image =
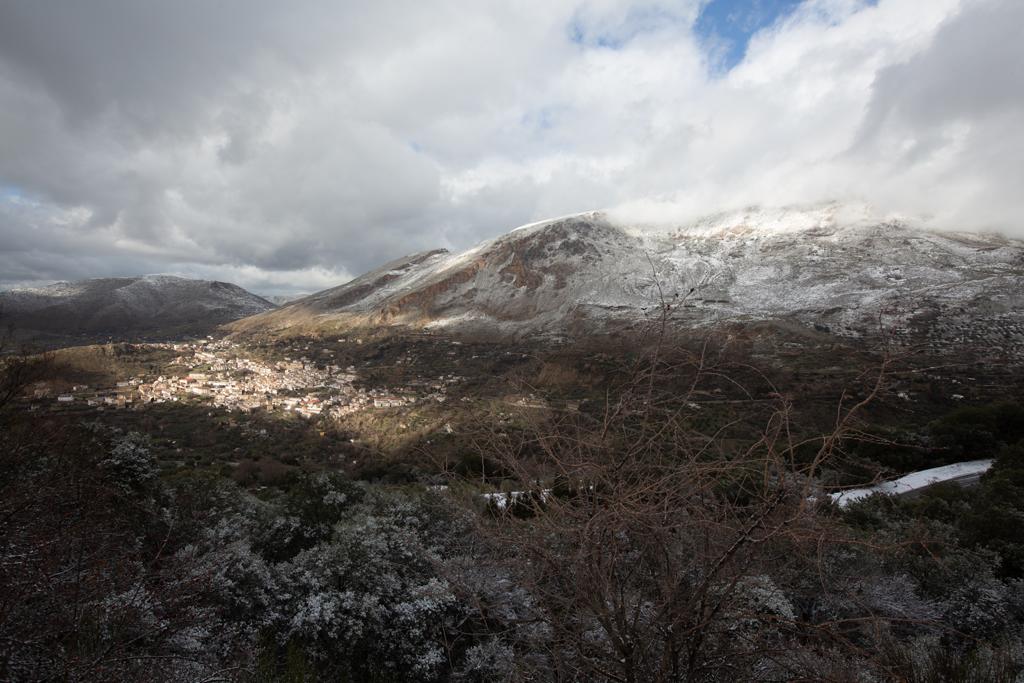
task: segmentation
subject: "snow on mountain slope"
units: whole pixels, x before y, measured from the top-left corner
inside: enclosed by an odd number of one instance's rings
[[[298,324],[358,324],[469,328],[513,335],[544,333],[562,334],[620,327],[655,315],[664,301],[674,325],[706,326],[725,321],[788,318],[845,336],[869,335],[881,321],[893,332],[941,333],[944,338],[984,318],[979,332],[1018,346],[1023,342],[1021,312],[1024,301],[1024,243],[996,236],[933,232],[911,222],[875,217],[866,208],[831,204],[807,208],[753,209],[718,214],[685,225],[651,226],[629,224],[600,213],[587,213],[524,226],[458,255],[436,250],[393,262],[345,285],[309,297],[236,325],[237,329],[282,328]]]
[[[70,283],[60,282],[45,287],[20,289],[0,292],[0,305],[5,323],[13,324],[16,329],[36,331],[56,335],[106,335],[123,338],[140,335],[191,334],[205,333],[224,323],[273,309],[273,304],[233,284],[213,281],[195,280],[165,275],[151,275],[137,278],[103,278]]]

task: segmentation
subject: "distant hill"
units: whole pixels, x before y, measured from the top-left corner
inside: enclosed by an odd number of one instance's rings
[[[587,213],[524,226],[457,255],[438,250],[399,259],[349,282],[230,325],[235,331],[274,333],[388,326],[494,334],[503,336],[572,335],[625,330],[658,317],[663,303],[668,305],[670,324],[689,329],[742,321],[790,321],[809,329],[850,338],[872,335],[881,327],[933,346],[975,342],[996,349],[1024,350],[1024,243],[998,236],[933,231],[915,223],[875,216],[865,206],[825,205],[771,209],[756,208],[717,214],[685,225],[649,226],[623,223],[601,213]]]
[[[272,303],[276,306],[281,306],[309,295],[309,292],[303,294],[283,295],[270,295],[263,297]]]
[[[233,284],[215,281],[197,280],[164,275],[151,275],[141,277],[92,279],[75,282],[59,282],[45,287],[16,289],[0,292],[0,324],[15,331],[16,338],[51,345],[112,340],[169,339],[206,334],[225,323],[273,309],[274,304]]]

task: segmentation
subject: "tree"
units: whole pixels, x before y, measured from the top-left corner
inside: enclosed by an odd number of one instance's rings
[[[624,382],[599,410],[538,418],[521,415],[521,430],[482,425],[477,448],[513,475],[521,493],[480,530],[491,539],[496,561],[529,596],[527,614],[489,624],[498,639],[521,652],[545,652],[544,679],[621,681],[772,680],[819,676],[824,669],[862,656],[886,623],[933,618],[910,590],[872,591],[880,573],[832,516],[814,505],[815,477],[856,429],[858,415],[883,387],[885,365],[869,377],[860,401],[841,405],[832,432],[814,440],[809,457],[797,457],[808,450],[792,430],[790,401],[775,392],[760,429],[746,430],[733,421],[709,421],[695,400],[700,390],[731,381],[728,367],[704,348],[696,353],[667,349],[660,341],[630,369]],[[476,592],[486,614],[500,612],[500,597]],[[739,386],[739,393],[752,398],[755,392]],[[872,570],[849,575],[851,566]]]

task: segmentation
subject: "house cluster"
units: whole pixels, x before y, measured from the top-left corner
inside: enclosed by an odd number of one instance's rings
[[[112,387],[94,388],[79,384],[58,393],[47,383],[36,384],[32,397],[35,401],[53,400],[62,407],[109,407],[120,408],[193,399],[231,410],[247,412],[257,409],[288,411],[310,418],[322,415],[337,418],[362,410],[400,407],[423,401],[446,401],[446,387],[461,380],[454,375],[411,383],[407,386],[369,389],[355,386],[357,375],[355,367],[342,368],[336,365],[317,363],[305,356],[269,361],[248,357],[236,343],[223,340],[167,345],[178,353],[168,367],[169,372],[153,378],[138,376],[118,382]]]
[[[47,381],[38,382],[31,387],[31,406],[34,410],[42,401],[52,400],[62,407],[77,407],[82,405],[101,409],[106,407],[117,408],[131,407],[135,403],[137,396],[137,389],[144,381],[139,377],[117,382],[113,387],[93,387],[83,384],[77,384],[59,391]]]
[[[231,341],[221,340],[178,345],[174,348],[180,353],[172,364],[186,368],[187,375],[175,377],[161,376],[152,382],[139,387],[140,399],[147,402],[159,402],[191,396],[203,397],[214,405],[232,410],[250,411],[259,408],[294,412],[306,417],[325,415],[336,418],[367,408],[388,408],[404,406],[423,400],[445,400],[445,386],[455,381],[455,377],[443,378],[431,384],[429,393],[416,391],[416,387],[402,387],[394,390],[364,389],[355,386],[357,375],[354,367],[342,368],[336,365],[315,362],[306,356],[275,361],[262,361],[243,355],[241,348]]]

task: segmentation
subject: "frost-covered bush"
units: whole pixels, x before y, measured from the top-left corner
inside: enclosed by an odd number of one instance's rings
[[[99,468],[108,475],[115,484],[127,492],[140,490],[154,482],[157,478],[159,470],[149,444],[148,438],[136,432],[130,432],[115,439],[106,458],[99,461]]]
[[[936,635],[927,635],[902,642],[890,642],[882,648],[883,662],[890,677],[909,683],[931,683],[935,681],[954,681],[958,683],[1017,683],[1024,674],[1024,645],[1018,637],[1003,638],[996,642],[975,642],[966,647],[951,648],[946,638]]]
[[[387,506],[343,524],[336,525],[330,540],[300,553],[292,561],[279,567],[286,603],[280,607],[285,614],[281,638],[302,643],[312,658],[324,667],[334,667],[353,675],[400,674],[410,680],[432,679],[446,661],[443,630],[448,619],[459,609],[452,587],[436,573],[440,559],[418,532],[421,521],[411,506]]]
[[[738,582],[737,599],[734,609],[739,620],[755,615],[754,621],[765,618],[793,621],[795,617],[795,612],[792,604],[787,596],[768,575],[762,574],[745,577]]]
[[[276,605],[280,597],[275,569],[253,550],[249,541],[244,539],[234,541],[203,554],[195,569],[204,576],[212,593],[223,608],[223,613],[226,618],[243,622],[252,628],[262,628],[274,622]]]
[[[933,622],[942,614],[938,604],[923,597],[916,581],[906,574],[871,576],[858,587],[858,594],[863,609],[869,614],[891,620],[907,622]]]
[[[97,617],[97,624],[100,637],[108,641],[116,641],[124,639],[140,639],[157,633],[166,627],[167,623],[160,613],[163,607],[160,600],[143,582],[116,592],[106,595],[101,599],[88,606]]]
[[[268,517],[260,529],[256,530],[253,535],[254,546],[269,562],[282,562],[291,559],[302,550],[311,547],[317,541],[316,536],[303,522],[300,518],[294,515],[283,512]]]
[[[366,494],[364,487],[352,481],[340,473],[319,473],[308,475],[302,475],[294,481],[287,494],[285,501],[285,508],[288,514],[300,521],[303,547],[308,547],[328,537],[334,525],[350,516],[353,510],[364,498]]]
[[[454,674],[454,680],[476,683],[500,682],[517,680],[517,658],[514,649],[496,638],[492,638],[467,649],[461,668]]]
[[[976,580],[957,587],[946,603],[943,621],[948,627],[971,638],[989,638],[1005,631],[1010,624],[1012,613],[1012,605],[1009,586],[991,576],[981,576]]]

